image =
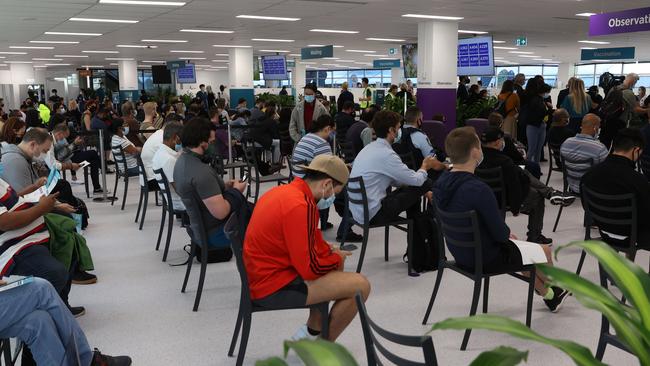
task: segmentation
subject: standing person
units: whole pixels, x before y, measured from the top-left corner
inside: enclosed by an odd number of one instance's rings
[[[638,73],[629,73],[626,77],[622,85],[618,87],[622,92],[625,106],[623,112],[620,117],[620,120],[626,124],[625,126],[635,128],[639,128],[643,127],[643,122],[639,116],[643,114],[647,114],[649,109],[642,108],[633,91],[634,88],[639,79]]]
[[[228,93],[226,91],[227,87],[224,85],[220,85],[219,88],[220,92],[219,93],[219,98],[223,99],[225,100],[225,104],[228,106],[230,105],[230,101]]]
[[[149,101],[149,97],[146,92],[146,90],[142,89],[140,92],[140,94],[139,101],[143,104]]]
[[[457,99],[461,101],[460,102],[464,104],[467,100],[469,97],[469,93],[467,88],[467,84],[471,81],[470,80],[468,76],[459,76],[459,81],[457,91]]]
[[[641,106],[645,105],[644,104],[644,102],[647,96],[646,93],[646,88],[643,86],[639,86],[638,88],[638,92],[637,99],[638,99]]]
[[[563,102],[565,98],[569,95],[570,91],[570,86],[576,78],[574,77],[570,77],[566,85],[565,89],[561,90],[558,94],[556,106],[557,110],[558,109],[562,108]]]
[[[539,163],[546,136],[546,120],[548,115],[547,108],[544,98],[545,93],[543,87],[537,79],[530,78],[526,90],[525,103],[521,105],[520,121],[524,123],[526,127],[526,137],[528,145],[528,149],[527,154],[528,160]]]
[[[398,91],[399,90],[397,85],[393,84],[389,87],[389,88],[385,96],[385,103],[395,98],[396,98]]]
[[[406,84],[405,83],[401,83],[403,84],[400,84],[400,90],[396,95],[397,98],[408,98],[409,101],[412,101],[414,99],[412,93],[408,91],[408,88]]]
[[[599,87],[595,85],[593,85],[588,89],[587,93],[590,97],[592,101],[592,107],[591,112],[595,114],[598,110],[603,100],[603,98],[599,93]]]
[[[363,77],[362,80],[363,95],[359,98],[359,104],[361,109],[365,109],[369,107],[369,106],[373,104],[372,91],[372,90],[369,86],[369,81],[367,77]]]
[[[71,99],[68,104],[68,110],[65,115],[65,116],[68,121],[72,121],[75,127],[75,128],[79,129],[79,127],[81,120],[81,113],[79,109],[77,101],[73,99]]]
[[[526,78],[524,74],[523,73],[519,73],[517,74],[516,74],[513,81],[514,81],[514,89],[516,93],[520,96],[524,95],[524,85],[526,82]]]
[[[206,87],[205,84],[200,84],[199,87],[200,90],[197,93],[195,97],[201,101],[201,108],[206,111],[208,111],[208,95],[206,91]]]
[[[213,93],[212,88],[211,86],[207,86],[206,88],[207,96],[207,100],[208,110],[216,106],[216,99],[217,99],[214,92]]]
[[[505,106],[505,114],[503,124],[503,131],[513,139],[517,140],[517,118],[521,104],[519,96],[515,92],[513,80],[506,80],[503,84],[501,91],[498,97],[499,102],[502,102]]]
[[[585,92],[585,88],[583,80],[578,78],[574,78],[569,85],[569,93],[563,101],[561,107],[569,113],[570,117],[569,128],[577,133],[580,128],[580,123],[586,114],[588,114],[592,108],[592,104],[591,97]]]
[[[311,127],[311,123],[321,116],[329,113],[323,104],[316,99],[316,93],[317,87],[313,84],[307,84],[304,89],[304,99],[298,103],[292,112],[289,129],[292,140],[297,143],[306,133]]]
[[[346,81],[341,84],[341,91],[339,96],[337,100],[337,111],[342,111],[343,107],[343,106],[347,101],[351,101],[354,105],[354,96],[348,89],[348,82]]]
[[[288,95],[288,91],[287,93],[286,87],[287,86],[283,85],[279,93],[280,96],[284,96]]]
[[[219,98],[216,102],[217,114],[218,112],[219,118],[219,124],[222,125],[226,125],[231,122],[231,118],[226,107],[226,100],[223,98]]]

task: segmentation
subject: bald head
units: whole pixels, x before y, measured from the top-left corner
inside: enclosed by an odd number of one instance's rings
[[[628,73],[624,81],[624,85],[628,88],[633,88],[638,81],[639,79],[639,75],[635,73]]]
[[[601,121],[600,117],[592,113],[588,113],[590,114],[585,115],[582,121],[581,129],[581,133],[593,136],[596,136],[600,128]]]

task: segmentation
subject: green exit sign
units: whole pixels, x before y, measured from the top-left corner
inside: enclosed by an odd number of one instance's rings
[[[392,55],[396,55],[398,51],[398,49],[396,48],[389,48],[389,54]]]
[[[516,38],[515,43],[516,46],[526,46],[528,45],[527,38],[523,36]]]

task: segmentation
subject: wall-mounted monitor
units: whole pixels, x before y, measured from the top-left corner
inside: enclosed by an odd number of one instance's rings
[[[168,69],[166,65],[152,65],[151,69],[152,73],[152,78],[153,84],[171,84],[172,80],[171,79],[171,73],[169,69]]]
[[[492,37],[487,36],[485,37],[478,37],[459,39],[458,44],[458,62],[457,60],[458,75],[485,76],[494,76],[494,57],[492,41]]]
[[[196,77],[195,64],[187,63],[184,67],[176,70],[176,82],[182,84],[191,84],[196,83]]]
[[[271,56],[262,56],[262,68],[263,76],[265,80],[284,80],[288,79],[288,74],[286,64],[286,60],[285,56],[279,55],[275,55]]]

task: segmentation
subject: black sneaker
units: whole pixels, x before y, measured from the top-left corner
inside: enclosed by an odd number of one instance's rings
[[[351,231],[346,235],[345,240],[346,243],[362,242],[363,240],[363,236],[352,231]],[[343,240],[344,239],[337,235],[336,240],[338,242],[342,242]]]
[[[328,222],[324,225],[325,226],[321,225],[321,231],[325,231],[333,228],[335,226],[332,223]]]
[[[97,282],[97,278],[96,276],[85,271],[76,271],[73,276],[72,280],[72,284],[83,285],[93,284]]]
[[[554,286],[550,288],[555,292],[553,298],[549,300],[544,299],[544,301],[549,310],[554,313],[558,312],[562,304],[569,294],[567,290]]]
[[[92,362],[90,366],[130,366],[132,362],[131,358],[127,356],[112,356],[104,355],[96,348],[94,349]]]
[[[95,194],[99,194],[103,193],[103,189],[101,188],[97,188],[93,190],[94,195]]]
[[[545,244],[547,245],[552,244],[553,240],[544,236],[540,234],[539,236],[535,237],[529,237],[528,236],[527,241],[534,243],[541,244]]]
[[[85,315],[85,308],[81,306],[75,307],[69,306],[68,304],[68,307],[70,311],[75,318],[81,317],[81,316]]]
[[[552,192],[548,198],[549,198],[551,204],[556,205],[561,205],[566,206],[570,205],[575,201],[576,197],[570,194],[564,195],[564,193],[556,190]]]

